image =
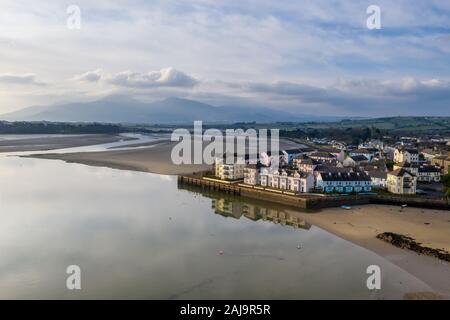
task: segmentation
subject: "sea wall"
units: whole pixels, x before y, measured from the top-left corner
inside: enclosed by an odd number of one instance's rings
[[[295,207],[305,209],[316,209],[334,207],[345,205],[381,204],[392,205],[406,205],[416,207],[449,210],[450,206],[447,201],[443,200],[412,197],[411,196],[405,197],[394,195],[381,195],[375,194],[353,195],[337,196],[339,195],[305,194],[295,194],[290,191],[265,188],[257,186],[251,186],[235,182],[224,182],[217,179],[209,178],[204,178],[200,176],[178,176],[178,183],[192,185],[204,189],[209,189],[256,199]]]

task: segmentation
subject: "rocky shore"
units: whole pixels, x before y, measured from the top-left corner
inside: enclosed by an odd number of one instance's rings
[[[385,232],[377,235],[376,237],[379,239],[392,244],[393,245],[400,248],[405,249],[411,250],[417,253],[438,258],[445,261],[450,262],[450,253],[444,250],[439,249],[435,249],[424,246],[420,243],[416,242],[415,239],[403,235],[390,232]]]

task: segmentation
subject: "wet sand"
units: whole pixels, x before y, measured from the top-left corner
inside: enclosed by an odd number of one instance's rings
[[[58,154],[38,154],[27,156],[26,157],[45,159],[56,159],[65,161],[69,163],[79,163],[93,166],[108,167],[116,169],[139,171],[168,175],[189,174],[196,172],[212,169],[211,165],[202,164],[198,165],[177,165],[172,163],[171,156],[171,151],[176,142],[165,141],[161,142],[152,142],[153,147],[122,150],[117,150],[97,152],[85,152]]]
[[[366,205],[364,206],[356,206],[349,210],[338,208],[325,209],[320,212],[312,214],[297,214],[303,219],[310,223],[327,231],[376,253],[418,278],[430,286],[431,293],[410,293],[404,298],[413,299],[420,299],[444,297],[450,298],[450,263],[432,257],[421,255],[409,250],[399,248],[376,238],[377,233],[392,232],[408,236],[428,247],[450,251],[450,211],[414,208],[408,207],[404,209],[395,206],[377,205]]]
[[[108,167],[118,169],[140,171],[168,175],[193,174],[193,173],[212,169],[212,165],[204,164],[187,164],[177,165],[172,162],[171,156],[172,148],[179,143],[168,140],[158,140],[158,141],[130,144],[114,148],[110,148],[110,151],[92,152],[62,153],[35,154],[23,157],[28,157],[44,159],[53,159],[62,160],[71,163],[77,163],[95,166]],[[280,143],[280,148],[290,148],[299,147],[292,142],[282,140]],[[120,150],[126,148],[134,148],[130,149]],[[204,141],[204,145],[209,144]]]
[[[42,151],[76,147],[77,147],[116,142],[122,140],[133,139],[113,134],[88,134],[84,135],[69,135],[65,136],[59,135],[52,136],[50,135],[35,137],[31,137],[28,135],[23,138],[4,140],[0,140],[0,152],[12,152],[35,151]]]

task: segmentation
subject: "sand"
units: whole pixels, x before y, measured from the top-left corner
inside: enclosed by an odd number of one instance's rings
[[[212,169],[212,165],[204,164],[187,164],[177,165],[172,162],[171,157],[172,148],[179,142],[173,142],[169,140],[158,140],[158,141],[130,144],[114,148],[110,148],[110,151],[92,152],[62,153],[54,154],[50,153],[46,154],[33,154],[26,157],[45,159],[58,159],[68,162],[119,169],[147,172],[168,175],[191,174],[193,173]],[[292,148],[300,146],[290,141],[281,140],[280,143],[280,148]],[[120,150],[126,148],[131,148],[136,147],[133,149]],[[204,145],[209,144],[205,141]]]
[[[377,234],[384,232],[392,232],[408,236],[428,247],[450,251],[450,212],[448,211],[414,208],[410,207],[403,209],[395,206],[377,205],[354,206],[351,210],[344,210],[340,208],[325,209],[320,212],[312,214],[300,214],[300,217],[309,223],[378,254],[424,282],[432,288],[433,292],[429,293],[410,293],[404,298],[413,299],[423,299],[427,297],[450,297],[450,264],[433,257],[424,256],[408,250],[399,248],[376,238]]]
[[[87,135],[69,135],[65,136],[57,135],[52,136],[50,135],[35,137],[26,136],[23,138],[7,140],[0,140],[0,152],[11,152],[34,151],[42,151],[85,146],[115,142],[126,139],[130,139],[119,135],[111,134],[89,134]]]
[[[154,146],[147,148],[141,148],[122,150],[116,150],[97,152],[85,152],[58,154],[38,154],[27,156],[30,157],[44,159],[57,159],[69,162],[84,164],[94,166],[108,167],[118,169],[148,172],[167,175],[190,174],[197,172],[213,169],[211,165],[202,164],[198,165],[177,165],[172,162],[171,157],[171,153],[173,146],[177,143],[168,141],[156,143],[150,143]]]

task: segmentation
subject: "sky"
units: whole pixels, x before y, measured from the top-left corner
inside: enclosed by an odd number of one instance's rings
[[[117,94],[149,102],[175,96],[220,106],[270,107],[299,114],[353,116],[439,115],[450,116],[450,1],[434,0],[328,0],[248,0],[194,0],[64,1],[48,1],[0,0],[0,114],[29,106],[94,100]],[[380,8],[380,29],[369,29],[367,8],[373,4]],[[73,6],[79,9],[80,17],[77,21]]]

